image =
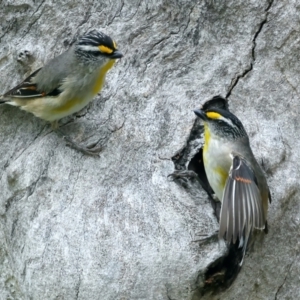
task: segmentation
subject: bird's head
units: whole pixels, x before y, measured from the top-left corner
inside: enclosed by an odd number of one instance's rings
[[[117,48],[116,42],[109,37],[105,34],[97,30],[91,30],[79,38],[75,45],[75,52],[78,57],[83,60],[92,62],[104,59],[117,59],[123,57],[123,55]]]
[[[204,121],[206,131],[209,131],[209,133],[222,138],[223,137],[229,139],[236,139],[241,138],[247,136],[247,134],[240,120],[233,114],[227,110],[219,108],[209,108],[211,109],[204,110],[198,109],[193,112]]]

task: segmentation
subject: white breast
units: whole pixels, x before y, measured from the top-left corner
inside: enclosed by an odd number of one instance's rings
[[[230,157],[231,149],[227,143],[216,138],[211,137],[208,144],[203,152],[204,165],[207,177],[210,184],[216,195],[221,202],[222,199],[224,187],[226,182],[232,161]]]

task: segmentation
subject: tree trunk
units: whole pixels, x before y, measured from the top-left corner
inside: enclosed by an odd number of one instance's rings
[[[103,148],[99,158],[84,155],[66,146],[48,123],[13,106],[0,105],[0,188],[0,299],[65,299],[114,300],[153,299],[157,300],[238,299],[298,299],[300,293],[299,232],[300,216],[299,187],[300,151],[299,103],[300,85],[300,6],[296,0],[278,1],[207,0],[203,1],[168,0],[148,1],[80,1],[2,0],[0,10],[0,95],[12,88],[50,59],[67,50],[76,38],[92,28],[103,31],[114,39],[124,56],[109,73],[103,90],[88,107],[79,113],[61,120],[61,129],[79,143],[98,142]],[[196,180],[177,181],[167,177],[175,170],[174,160],[184,153],[185,160],[181,168],[186,167],[202,146],[202,127],[196,123],[193,111],[215,95],[228,96],[230,110],[241,119],[248,133],[255,156],[264,167],[273,198],[268,215],[269,232],[248,251],[241,270],[229,289],[223,270],[208,274],[216,264],[227,259],[227,245],[213,236],[218,229],[218,223],[207,194]],[[205,288],[219,277],[220,287]]]

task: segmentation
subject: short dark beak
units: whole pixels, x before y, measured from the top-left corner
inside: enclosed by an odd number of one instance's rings
[[[193,111],[195,112],[194,113],[200,118],[205,121],[207,120],[207,117],[204,111],[202,110],[197,109]]]
[[[112,54],[111,56],[110,54],[110,58],[115,59],[122,58],[123,56],[123,54],[117,50],[115,50]]]

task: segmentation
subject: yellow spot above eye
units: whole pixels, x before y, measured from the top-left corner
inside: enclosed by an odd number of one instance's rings
[[[113,41],[114,50],[115,49],[117,49],[117,45],[115,41]]]
[[[110,54],[114,51],[108,47],[101,45],[97,47],[99,48],[99,50],[103,53]]]
[[[213,112],[207,112],[206,115],[208,118],[213,119],[218,119],[222,117],[219,113]]]

